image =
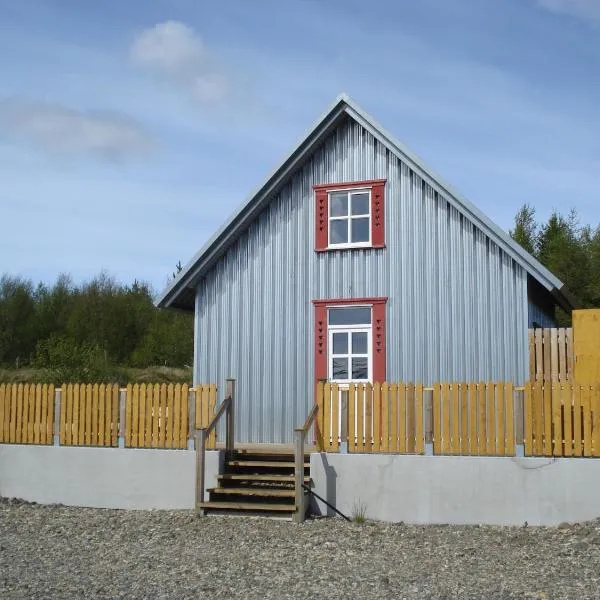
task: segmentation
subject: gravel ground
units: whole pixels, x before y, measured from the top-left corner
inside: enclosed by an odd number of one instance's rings
[[[298,526],[286,521],[252,518],[211,517],[202,519],[187,511],[132,512],[33,505],[16,501],[0,500],[0,596],[3,600],[27,598],[77,599],[82,598],[161,598],[330,599],[341,598],[472,599],[521,598],[554,600],[600,598],[600,521],[556,528],[518,528],[422,526],[368,522],[360,525],[337,519],[318,519]]]

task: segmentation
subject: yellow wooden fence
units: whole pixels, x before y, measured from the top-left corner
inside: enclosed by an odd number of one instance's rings
[[[54,399],[55,395],[54,386],[45,384],[0,384],[0,443],[37,444],[51,444],[53,440],[54,408]]]
[[[573,340],[574,332],[572,328],[529,329],[529,377],[531,381],[558,380],[563,382],[574,378],[574,344]]]
[[[121,434],[126,447],[151,448],[186,448],[189,435],[189,412],[191,407],[195,416],[195,428],[206,427],[214,414],[217,400],[216,385],[201,385],[191,388],[184,384],[133,384],[121,390],[117,384],[67,384],[55,389],[53,385],[0,384],[0,443],[52,444],[57,429],[61,446],[97,446],[116,447]],[[214,431],[208,438],[207,448],[216,448],[216,435]],[[60,403],[58,423],[55,423],[55,395]]]
[[[531,456],[600,457],[600,385],[579,385],[572,382],[528,382],[525,387],[525,423],[524,432],[525,454]]]

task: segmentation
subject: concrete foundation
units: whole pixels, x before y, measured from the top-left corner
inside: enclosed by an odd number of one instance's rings
[[[0,446],[0,497],[13,497],[44,504],[58,503],[71,506],[126,509],[193,509],[195,502],[195,451],[183,450],[131,449],[21,445],[4,445]],[[216,486],[216,475],[223,471],[224,452],[219,450],[206,452],[206,488]]]
[[[350,517],[360,504],[366,509],[366,517],[377,520],[418,524],[482,524],[505,525],[557,525],[563,522],[579,522],[600,517],[600,459],[557,458],[469,457],[445,457],[316,453],[311,455],[311,474],[316,492]],[[313,502],[313,508],[319,514],[335,514],[321,502]]]

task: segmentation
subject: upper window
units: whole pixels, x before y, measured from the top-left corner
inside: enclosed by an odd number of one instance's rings
[[[385,179],[359,182],[318,185],[314,186],[316,195],[316,250],[334,250],[384,246],[384,195]]]
[[[370,190],[359,190],[357,191],[336,191],[329,193],[329,246],[359,246],[370,245],[371,238],[370,213]]]

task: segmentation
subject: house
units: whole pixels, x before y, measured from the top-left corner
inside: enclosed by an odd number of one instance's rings
[[[236,442],[290,443],[294,427],[303,422],[314,401],[315,381],[326,378],[339,381],[412,381],[416,382],[502,380],[524,383],[528,372],[528,325],[553,326],[555,306],[571,311],[572,300],[561,282],[473,205],[469,203],[346,96],[341,96],[279,167],[204,246],[159,298],[157,306],[195,312],[194,383],[219,382],[230,376],[237,378]]]

